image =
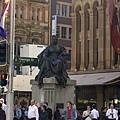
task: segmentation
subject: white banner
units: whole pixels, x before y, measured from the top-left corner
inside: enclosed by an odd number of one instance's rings
[[[57,15],[53,15],[52,18],[52,36],[55,35],[56,37],[56,33],[57,31],[56,32],[57,24]]]

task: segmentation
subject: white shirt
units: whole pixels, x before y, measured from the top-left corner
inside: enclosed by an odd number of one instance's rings
[[[93,116],[94,119],[98,119],[99,117],[99,112],[95,109],[94,108],[91,112]]]
[[[3,102],[2,107],[2,108],[5,112],[6,114],[7,108],[6,104],[4,104]]]
[[[112,111],[112,109],[108,109],[106,113],[106,116],[108,116],[108,119],[114,119],[118,120],[118,114],[117,110],[113,109]],[[113,113],[113,116],[109,114]]]
[[[28,117],[29,119],[34,118],[36,118],[36,120],[40,119],[39,118],[38,109],[35,105],[31,106],[30,104],[28,111]]]

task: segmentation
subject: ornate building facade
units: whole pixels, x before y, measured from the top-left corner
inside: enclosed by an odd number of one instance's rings
[[[48,16],[49,9],[48,4],[49,4],[48,0],[38,0],[40,1],[34,0],[16,0],[15,13],[15,55],[19,55],[20,54],[19,47],[22,44],[41,44],[48,44],[48,40],[49,26],[48,28],[49,14]],[[7,32],[8,40],[9,38],[9,33],[10,23],[9,19],[10,17],[9,12],[6,17],[7,18],[5,24],[5,25]],[[0,0],[0,11],[2,11],[3,4],[3,0]]]
[[[73,26],[72,29],[73,29],[72,34],[72,68],[71,66],[72,71],[76,70],[78,71],[99,70],[115,68],[120,68],[120,56],[117,56],[112,47],[110,40],[110,34],[109,15],[109,0],[73,0],[73,5],[72,22]],[[120,14],[119,11],[119,2],[116,1],[116,6],[118,9],[118,14]]]
[[[119,92],[120,80],[120,56],[117,55],[113,49],[110,39],[110,31],[109,10],[109,0],[73,0],[73,4],[72,23],[72,51],[71,70],[70,74],[73,74],[71,78],[71,79],[75,79],[77,80],[76,93],[76,103],[79,110],[83,111],[86,107],[88,105],[97,104],[97,108],[100,110],[102,106],[107,106],[107,108],[110,102],[114,103],[116,108],[120,110],[120,96]],[[120,17],[120,4],[119,0],[115,0],[115,5],[117,9],[117,13],[119,19]]]

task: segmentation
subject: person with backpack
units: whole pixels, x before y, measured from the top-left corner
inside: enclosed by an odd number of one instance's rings
[[[6,116],[5,112],[2,108],[2,103],[0,103],[0,120],[6,120]]]

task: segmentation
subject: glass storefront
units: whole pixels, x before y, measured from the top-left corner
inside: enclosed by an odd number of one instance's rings
[[[86,106],[89,105],[91,106],[92,104],[96,104],[97,98],[96,87],[94,86],[82,86],[84,87],[80,86],[77,86],[76,89],[76,100],[77,108],[80,112],[84,112],[82,111],[86,110]]]
[[[120,109],[120,86],[118,85],[110,85],[108,86],[104,86],[103,88],[104,102],[104,106],[108,107],[110,103],[113,103],[114,104],[116,109]]]

